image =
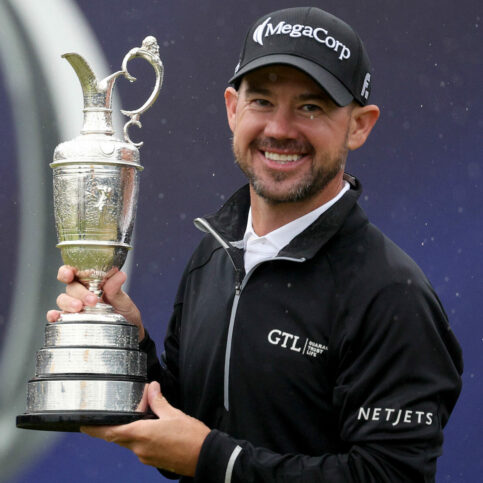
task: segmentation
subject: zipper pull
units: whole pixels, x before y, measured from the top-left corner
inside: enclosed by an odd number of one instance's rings
[[[241,270],[236,270],[235,285],[235,295],[239,296],[241,292],[241,288],[244,275],[244,272]]]

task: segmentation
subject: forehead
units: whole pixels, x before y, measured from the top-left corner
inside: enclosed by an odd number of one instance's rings
[[[328,96],[323,88],[308,75],[296,68],[284,65],[278,64],[257,69],[246,74],[243,78],[240,87],[252,90],[260,88],[266,89],[277,88],[300,90],[313,93],[319,96]]]

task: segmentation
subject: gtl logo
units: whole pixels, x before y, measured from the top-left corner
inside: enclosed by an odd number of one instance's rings
[[[298,341],[299,337],[289,333],[283,332],[277,329],[273,329],[268,335],[268,340],[271,344],[275,345],[279,345],[283,348],[288,348],[293,351],[298,352],[302,351],[302,347],[297,346]],[[288,341],[291,341],[291,346],[287,347]],[[282,340],[284,341],[280,344]]]
[[[312,341],[307,338],[302,342],[302,339],[299,344],[300,337],[277,329],[273,329],[268,334],[268,340],[270,344],[280,346],[281,348],[288,349],[292,351],[300,353],[303,355],[307,355],[315,358],[328,350],[327,345]]]

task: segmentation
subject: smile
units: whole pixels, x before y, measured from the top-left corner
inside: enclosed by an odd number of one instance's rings
[[[265,151],[264,154],[267,159],[274,161],[281,164],[286,164],[298,161],[300,159],[304,156],[300,154],[282,154],[273,152]]]

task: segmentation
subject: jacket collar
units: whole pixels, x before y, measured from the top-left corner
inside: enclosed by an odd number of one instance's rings
[[[344,174],[344,179],[349,182],[350,188],[341,199],[325,212],[320,217],[279,252],[279,256],[295,258],[311,258],[339,231],[349,214],[353,210],[362,191],[362,186],[356,178],[348,174]],[[215,213],[195,220],[195,225],[204,231],[212,231],[205,228],[207,223],[223,242],[233,248],[237,247],[245,232],[250,204],[249,185],[245,185],[231,196],[221,208]]]

